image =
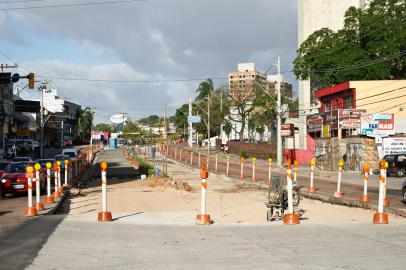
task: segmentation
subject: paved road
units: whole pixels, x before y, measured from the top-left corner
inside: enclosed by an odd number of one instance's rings
[[[359,200],[360,195],[363,193],[363,175],[355,173],[344,172],[343,175],[341,187],[341,191],[345,193],[344,197],[353,200]],[[315,179],[315,187],[318,188],[318,193],[325,195],[332,196],[336,190],[337,186],[337,173],[322,171],[317,171]],[[401,200],[401,196],[400,192],[401,184],[404,180],[399,178],[389,177],[387,181],[387,196],[390,200],[391,206],[406,210],[406,206]],[[377,176],[371,176],[369,181],[368,194],[370,196],[372,206],[376,207],[378,199],[378,187],[379,181]],[[260,162],[256,171],[256,177],[258,182],[263,183],[264,179],[268,179],[268,173],[267,166],[264,166],[264,162]],[[230,162],[229,173],[231,177],[240,178],[240,164],[235,161]],[[180,157],[183,163],[190,165],[190,152],[183,151],[182,157],[181,158],[178,148],[176,156],[176,160],[180,161]],[[309,174],[298,173],[299,184],[308,187],[310,178]],[[250,181],[252,177],[252,168],[251,164],[245,164],[244,169],[244,180]],[[226,171],[226,161],[222,159],[219,159],[218,164],[218,172],[224,174]],[[209,170],[213,172],[215,169],[215,160],[212,156],[209,160]],[[198,159],[198,154],[195,153],[192,160],[193,167],[199,168]],[[273,175],[281,175],[286,176],[286,172],[279,169],[273,169]],[[175,157],[175,148],[170,148],[169,155],[172,159]],[[201,153],[201,162],[207,161],[207,155]],[[305,168],[304,171],[307,173]]]

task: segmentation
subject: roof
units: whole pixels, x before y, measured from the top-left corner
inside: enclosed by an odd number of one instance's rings
[[[317,98],[319,98],[330,95],[340,92],[350,89],[350,82],[345,82],[337,85],[333,85],[330,87],[323,89],[318,90],[315,94]]]

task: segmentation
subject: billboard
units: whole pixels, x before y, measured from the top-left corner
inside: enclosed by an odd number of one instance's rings
[[[374,113],[376,114],[365,114],[361,116],[361,134],[369,136],[384,136],[393,135],[395,132],[395,127],[394,114]]]
[[[125,115],[123,114],[119,114],[115,115],[112,115],[110,119],[112,123],[117,124],[121,124],[128,120],[127,119]]]
[[[384,138],[383,141],[383,155],[400,154],[405,154],[406,152],[406,137],[403,137],[399,138]]]
[[[323,125],[323,117],[320,115],[312,115],[307,118],[307,128],[308,132],[317,132],[322,131]]]
[[[284,137],[292,137],[294,134],[294,125],[292,124],[282,124],[281,127],[281,136]]]

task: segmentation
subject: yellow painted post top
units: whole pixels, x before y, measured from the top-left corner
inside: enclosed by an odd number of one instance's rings
[[[108,166],[107,167],[107,162],[106,161],[102,161],[100,165],[101,169],[104,171],[106,170]]]
[[[240,162],[243,163],[244,162],[244,158],[242,157],[240,157]]]
[[[271,164],[272,162],[272,158],[268,158],[268,163]]]
[[[59,161],[57,161],[57,166],[60,166],[61,164],[61,162]]]
[[[52,167],[52,164],[49,162],[46,163],[46,168],[49,169]]]
[[[26,169],[26,173],[33,173],[34,172],[34,168],[31,166],[27,166]]]
[[[253,163],[257,162],[256,161],[256,157],[253,157],[252,160]]]
[[[312,159],[310,162],[311,167],[312,166],[315,166],[316,162],[315,159]]]
[[[365,163],[364,166],[363,171],[365,172],[363,173],[368,173],[370,171],[370,167],[369,163]]]
[[[297,168],[299,167],[299,163],[296,159],[294,162],[294,167]]]
[[[340,167],[343,167],[344,163],[343,160],[340,160],[338,163],[339,168]]]
[[[38,163],[37,162],[34,166],[35,171],[39,171],[41,169],[41,165]]]
[[[64,164],[69,164],[69,160],[65,159],[64,162]]]

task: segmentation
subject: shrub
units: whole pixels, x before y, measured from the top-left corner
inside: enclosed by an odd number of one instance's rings
[[[249,156],[246,151],[242,150],[240,152],[240,157],[243,157],[245,159],[249,158]]]

